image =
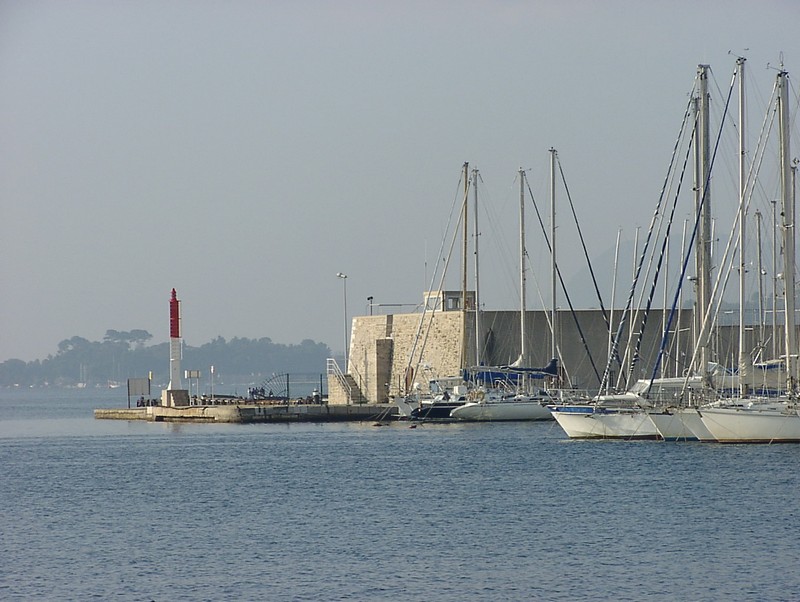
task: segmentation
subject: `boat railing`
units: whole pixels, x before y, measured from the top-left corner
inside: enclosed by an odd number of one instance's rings
[[[592,397],[589,391],[585,389],[571,388],[554,388],[552,389],[547,389],[547,393],[559,403],[569,404],[572,403],[589,403]]]

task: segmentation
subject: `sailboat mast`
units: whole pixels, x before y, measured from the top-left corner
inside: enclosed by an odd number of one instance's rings
[[[612,277],[611,302],[611,307],[609,317],[609,330],[607,344],[607,357],[610,358],[612,353],[613,343],[614,307],[615,309],[617,280],[618,267],[619,249],[622,229],[618,228],[616,239],[614,257]]]
[[[468,247],[468,202],[469,180],[469,162],[463,163],[463,173],[464,189],[462,209],[463,236],[462,259],[462,283],[461,300],[462,322],[461,361],[461,369],[467,367],[467,287],[468,283],[467,279]]]
[[[739,104],[739,222],[739,335],[738,343],[739,349],[738,365],[739,369],[739,392],[742,397],[746,396],[748,392],[747,378],[749,371],[749,362],[745,347],[746,283],[745,224],[746,219],[745,196],[746,179],[745,148],[745,106],[744,83],[744,68],[745,58],[739,56],[737,60]]]
[[[797,354],[795,326],[795,254],[794,209],[791,181],[791,167],[789,134],[788,73],[782,70],[778,75],[779,94],[778,99],[779,105],[781,180],[781,199],[782,199],[784,259],[783,273],[784,277],[785,331],[785,346],[788,395],[795,395]]]
[[[525,172],[521,167],[519,171],[520,181],[519,225],[520,237],[519,243],[520,263],[520,354],[518,362],[522,365],[526,365],[526,339],[525,335],[526,295],[526,271],[525,228],[524,206],[525,196],[524,190],[525,186]]]
[[[551,247],[551,292],[552,296],[551,303],[552,312],[551,321],[552,334],[551,351],[551,358],[558,358],[558,353],[557,344],[559,332],[557,320],[557,289],[556,285],[557,281],[556,234],[555,188],[555,173],[556,149],[550,147],[550,179]]]
[[[772,301],[771,305],[772,313],[772,319],[771,323],[772,333],[772,357],[775,358],[778,356],[777,323],[777,236],[776,227],[777,229],[776,201],[772,200],[772,249],[771,260],[772,276],[771,280],[772,286]]]
[[[696,184],[696,209],[700,220],[700,224],[696,258],[697,264],[697,292],[696,296],[697,312],[696,328],[702,340],[698,341],[699,353],[699,364],[696,368],[705,379],[709,358],[709,335],[703,332],[703,325],[710,307],[711,281],[710,271],[711,263],[711,202],[709,168],[710,156],[710,106],[708,90],[708,65],[698,65],[698,86],[697,109],[699,113],[696,128],[695,162]]]
[[[764,328],[765,324],[763,279],[764,271],[763,267],[762,246],[762,215],[760,211],[756,211],[755,216],[757,228],[756,236],[757,250],[758,286],[758,293],[759,337],[758,339],[759,345],[763,345],[764,337]]]
[[[474,256],[475,278],[475,325],[476,365],[480,365],[482,356],[482,338],[480,320],[480,302],[479,293],[480,289],[479,280],[479,236],[480,234],[478,226],[478,169],[472,169],[472,178],[474,205]]]
[[[674,376],[678,376],[682,374],[684,369],[684,360],[681,354],[681,326],[683,322],[682,317],[683,313],[683,297],[684,287],[680,285],[678,296],[678,304],[677,325],[675,339],[676,340],[675,349],[679,351],[675,355],[675,367]],[[682,231],[681,246],[681,257],[684,257],[686,253],[686,240],[688,221],[684,219]]]

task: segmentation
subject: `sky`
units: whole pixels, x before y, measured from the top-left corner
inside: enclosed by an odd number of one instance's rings
[[[169,294],[174,287],[182,303],[182,333],[187,345],[200,345],[217,337],[269,338],[278,343],[323,342],[340,353],[350,317],[367,313],[368,296],[382,313],[390,306],[419,303],[433,280],[465,161],[480,171],[482,198],[495,216],[480,233],[483,248],[493,236],[504,241],[512,256],[518,229],[517,170],[525,168],[534,194],[546,199],[549,148],[556,148],[591,255],[602,261],[599,271],[607,284],[618,230],[627,241],[650,220],[699,63],[711,64],[719,88],[726,88],[738,54],[747,57],[751,84],[768,96],[781,59],[790,75],[800,72],[800,3],[790,0],[648,1],[530,0],[409,2],[325,1],[0,0],[0,359],[43,360],[73,335],[101,341],[107,330],[147,329],[158,343],[169,339]],[[500,268],[499,254],[481,259],[481,300],[488,309],[515,309],[518,295],[513,266]],[[565,227],[557,242],[559,263],[568,274],[579,273],[583,255]],[[527,250],[540,261],[547,254],[534,239]],[[457,272],[444,286],[459,289]]]

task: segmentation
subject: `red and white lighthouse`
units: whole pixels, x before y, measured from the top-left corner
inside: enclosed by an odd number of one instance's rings
[[[181,358],[182,350],[180,328],[180,302],[177,298],[176,290],[173,288],[171,293],[170,306],[170,380],[167,389],[169,391],[183,389],[181,379]]]

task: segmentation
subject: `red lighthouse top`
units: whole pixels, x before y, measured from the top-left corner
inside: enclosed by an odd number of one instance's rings
[[[180,302],[177,298],[176,290],[173,288],[171,293],[170,306],[170,338],[180,338],[180,313],[179,306]]]

